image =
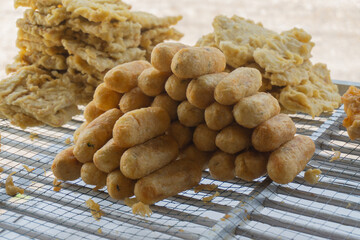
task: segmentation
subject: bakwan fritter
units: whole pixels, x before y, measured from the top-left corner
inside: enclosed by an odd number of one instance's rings
[[[22,0],[15,0],[15,7],[27,7],[22,18],[17,20],[18,34],[16,44],[20,50],[13,64],[8,64],[7,73],[15,72],[0,82],[0,117],[9,119],[11,123],[23,128],[45,124],[58,127],[64,124],[79,112],[78,105],[87,104],[92,98],[95,88],[101,83],[106,72],[119,64],[136,60],[150,59],[150,53],[155,45],[168,39],[179,40],[183,35],[170,26],[180,21],[181,16],[173,16],[160,18],[149,13],[130,11],[131,6],[119,0]]]

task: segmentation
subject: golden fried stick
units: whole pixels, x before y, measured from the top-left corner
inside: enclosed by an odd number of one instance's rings
[[[81,176],[80,175],[81,168],[83,164],[78,161],[75,157],[73,153],[74,146],[72,146],[57,154],[52,164],[51,169],[55,177],[61,180],[66,181],[72,181],[77,179]]]
[[[164,87],[167,80],[171,73],[161,72],[153,67],[151,68],[146,69],[139,75],[138,80],[138,86],[142,91],[146,95],[154,97],[162,93],[165,89]]]
[[[176,101],[171,98],[165,93],[164,93],[155,97],[151,105],[151,107],[160,107],[167,111],[172,121],[177,119],[177,108],[179,104],[180,103]]]
[[[136,181],[133,180],[125,177],[121,172],[120,170],[115,170],[107,175],[106,183],[108,194],[109,192],[110,198],[111,197],[117,200],[122,200],[128,197],[130,197],[134,195],[134,189]]]
[[[185,147],[192,141],[193,135],[193,130],[190,128],[183,125],[178,121],[174,121],[176,122],[172,122],[168,131],[168,134],[174,138],[177,142],[180,149],[184,148]]]
[[[152,98],[144,94],[139,87],[135,87],[121,97],[119,105],[121,111],[124,113],[137,109],[150,106],[152,101]]]
[[[204,122],[204,110],[196,107],[191,104],[187,101],[184,101],[178,106],[177,111],[178,118],[180,122],[180,123],[188,127],[194,127],[198,125],[203,122]]]
[[[168,79],[165,84],[165,89],[167,93],[170,97],[176,101],[182,101],[186,100],[186,92],[189,82],[190,84],[191,79],[185,79],[179,78],[175,75],[171,75]]]
[[[171,62],[175,54],[181,49],[188,46],[181,43],[169,42],[167,43],[161,43],[155,46],[151,54],[151,64],[157,69],[161,72],[171,72]]]
[[[262,176],[266,174],[269,154],[267,153],[263,153],[257,152],[253,150],[249,150],[244,152],[243,152],[238,155],[235,160],[235,171],[236,177],[240,178],[246,181],[253,181],[253,180]]]
[[[216,149],[215,140],[218,133],[217,131],[212,130],[209,128],[208,128],[206,124],[201,124],[196,127],[196,128],[193,135],[193,142],[194,144],[199,150],[204,151],[215,151]]]
[[[222,105],[216,102],[215,102],[206,108],[204,113],[205,121],[208,127],[213,130],[220,130],[232,123],[234,119],[231,106]]]
[[[83,112],[84,117],[88,123],[92,122],[92,121],[105,112],[105,111],[102,110],[96,107],[96,105],[94,101],[90,101],[92,102],[88,103],[84,110],[84,114]]]
[[[115,144],[113,139],[110,139],[109,141],[94,154],[93,161],[96,167],[101,171],[107,173],[109,173],[120,167],[120,161],[121,157],[126,149],[120,147]]]
[[[81,177],[83,181],[87,184],[92,185],[94,185],[99,189],[105,186],[106,184],[107,173],[105,173],[101,171],[97,168],[93,162],[88,162],[84,164],[83,164],[81,168]]]
[[[220,151],[216,151],[218,152],[214,153],[209,162],[209,170],[211,175],[214,179],[222,181],[226,181],[231,180],[235,178],[235,165],[234,163],[235,159],[235,155],[234,155]]]
[[[96,89],[94,93],[93,100],[95,104],[96,108],[101,109],[99,110],[105,111],[109,110],[113,108],[117,108],[120,100],[122,96],[123,95],[110,89],[106,87],[104,83],[101,83]]]
[[[247,148],[251,145],[251,135],[252,131],[243,127],[238,125],[239,124],[234,123],[234,124],[224,128],[217,134],[215,142],[217,147],[221,149],[223,151],[227,153],[233,154],[241,151]]]

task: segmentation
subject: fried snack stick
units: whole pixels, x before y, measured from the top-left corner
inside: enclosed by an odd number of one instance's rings
[[[115,124],[113,131],[113,138],[115,143],[120,147],[127,148],[143,143],[148,140],[158,136],[164,133],[169,128],[170,124],[170,117],[164,109],[157,107],[150,107],[134,110],[123,115]]]
[[[84,110],[84,113],[83,113],[85,120],[89,123],[91,122],[99,116],[105,112],[106,111],[100,110],[100,109],[96,107],[96,105],[94,101],[90,101],[92,102],[88,103]]]
[[[347,117],[343,120],[343,126],[347,128],[347,131],[350,139],[353,140],[360,138],[360,89],[359,89],[354,86],[350,86],[348,90],[346,92],[341,98],[342,101],[344,105],[344,109],[346,113]]]
[[[186,92],[186,96],[188,101],[193,105],[201,109],[205,109],[207,107],[212,103],[215,102],[214,95],[214,91],[219,82],[221,82],[228,73],[222,72],[220,73],[216,73],[204,75],[192,80],[191,81],[188,86]]]
[[[215,89],[214,96],[216,101],[224,105],[231,105],[236,103],[240,100],[245,97],[250,96],[256,93],[262,85],[262,77],[260,71],[254,68],[242,67],[236,69],[230,73],[219,82]]]
[[[126,149],[122,148],[115,144],[113,139],[110,139],[109,141],[94,154],[93,162],[98,169],[103,172],[108,173],[109,173],[120,167],[120,161],[121,157]]]
[[[184,101],[178,106],[177,111],[178,118],[180,122],[180,123],[188,127],[194,127],[198,125],[203,122],[204,122],[204,110],[196,107],[191,104],[187,101]]]
[[[165,93],[163,94],[161,94],[155,97],[151,105],[151,107],[160,107],[167,111],[167,112],[169,115],[171,120],[176,120],[177,118],[177,108],[179,104],[179,103],[171,98]]]
[[[106,185],[106,182],[107,174],[101,171],[96,167],[94,163],[90,162],[86,162],[88,163],[83,164],[81,168],[81,177],[83,181],[87,184],[91,185],[95,185],[98,190]]]
[[[206,124],[201,124],[196,127],[196,128],[193,135],[193,142],[194,144],[199,150],[204,151],[215,151],[216,149],[216,147],[215,140],[218,133],[217,131],[212,130],[209,128],[208,128]]]
[[[226,181],[231,180],[235,178],[235,170],[234,172],[235,166],[234,162],[235,160],[235,155],[230,154],[220,151],[216,151],[218,152],[214,153],[209,162],[209,170],[211,175],[214,179],[222,181]]]
[[[188,46],[181,43],[175,43],[169,42],[167,43],[161,43],[155,46],[151,54],[151,64],[157,69],[161,72],[166,72],[170,73],[171,71],[171,63],[174,56],[179,50],[183,48]]]
[[[134,192],[137,199],[142,203],[150,205],[155,203],[168,197],[173,196],[183,191],[191,188],[198,185],[201,179],[202,173],[201,168],[199,164],[188,159],[180,159],[172,162],[166,166],[143,178],[137,181]]]
[[[141,60],[131,62],[119,65],[107,72],[104,78],[105,86],[110,89],[117,92],[121,93],[125,93],[129,91],[137,86],[137,81],[138,77],[142,72],[144,70],[151,67],[151,64],[146,61]]]
[[[166,165],[173,160],[177,158],[178,154],[179,154],[178,145],[175,139],[168,135],[165,135],[152,139],[142,144],[132,147],[125,151],[121,158],[120,165],[121,172],[127,177],[131,179],[139,179],[146,176],[151,173],[161,168]]]
[[[137,109],[150,106],[151,102],[152,102],[152,98],[144,94],[139,87],[135,87],[128,92],[124,94],[120,100],[119,106],[121,111],[124,113]]]
[[[185,158],[197,163],[202,167],[202,170],[206,169],[208,167],[208,163],[211,157],[211,153],[209,152],[202,151],[196,148],[195,145],[190,145],[182,151],[180,155],[180,159],[185,159]]]
[[[258,125],[253,132],[252,137],[252,144],[254,148],[258,151],[263,152],[270,152],[275,150],[279,147],[286,142],[291,140],[294,136],[296,132],[296,128],[295,124],[289,116],[285,114],[279,114]]]
[[[115,123],[120,117],[122,114],[119,109],[111,109],[106,112],[98,117],[86,126],[84,130],[80,134],[77,140],[73,151],[75,156],[77,160],[83,163],[89,162],[93,162],[93,156],[98,149],[105,145],[107,141],[111,139],[112,135],[112,130]]]
[[[223,129],[217,134],[215,142],[217,147],[223,151],[227,153],[233,154],[241,151],[247,148],[251,145],[251,130],[241,127],[235,123]]]
[[[280,113],[280,107],[278,102],[270,93],[258,93],[249,97],[244,98],[235,105],[233,109],[234,118],[238,124],[247,128],[253,128],[257,126],[263,122]]]
[[[226,65],[226,61],[225,56],[219,49],[211,47],[190,47],[186,48],[183,48],[177,52],[174,56],[172,60],[171,67],[172,71],[177,77],[182,78],[195,78],[207,74],[221,72],[225,69]]]
[[[165,83],[170,75],[171,75],[171,73],[165,72],[161,72],[152,66],[151,68],[146,69],[142,72],[138,78],[138,86],[144,94],[154,97],[160,94],[164,91],[165,87]]]
[[[168,79],[165,84],[165,89],[167,93],[173,100],[178,101],[182,101],[186,100],[186,92],[189,82],[190,84],[191,79],[185,79],[179,78],[175,75],[171,75]]]
[[[284,144],[279,148],[270,154],[267,166],[267,171],[270,178],[274,181],[280,184],[285,184],[289,183],[304,169],[306,165],[313,155],[315,151],[315,145],[311,138],[306,136],[298,135],[288,142]]]
[[[236,177],[237,177],[246,181],[252,181],[266,174],[267,169],[268,157],[269,155],[266,153],[262,153],[251,150],[242,153],[237,156],[235,160],[235,171]]]
[[[215,102],[206,108],[204,113],[205,121],[208,127],[213,130],[220,130],[232,123],[234,119],[231,106],[222,105],[216,102]]]
[[[121,172],[120,170],[116,170],[110,173],[109,173],[106,180],[106,184],[108,192],[110,196],[111,197],[118,200],[122,200],[128,197],[130,197],[134,195],[134,188],[136,181],[130,179],[125,177]]]
[[[181,124],[180,122],[176,121],[174,122],[172,122],[169,129],[168,130],[168,134],[174,138],[177,142],[179,147],[179,149],[181,149],[187,146],[191,141],[193,137],[193,133],[192,129]]]
[[[101,109],[99,110],[105,111],[109,110],[113,108],[117,108],[122,94],[119,93],[107,88],[104,83],[101,83],[96,89],[94,93],[93,100],[95,104],[96,108]]]
[[[78,161],[75,157],[73,153],[74,146],[72,146],[57,154],[52,164],[51,169],[53,173],[56,178],[65,181],[72,181],[77,179],[81,176],[80,175],[81,168],[83,164]]]
[[[86,121],[82,123],[79,128],[76,129],[73,135],[73,141],[75,145],[77,141],[80,134],[83,130],[84,129],[85,129],[88,124],[88,122]]]

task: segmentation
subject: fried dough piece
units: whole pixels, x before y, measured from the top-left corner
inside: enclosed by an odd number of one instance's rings
[[[139,23],[142,27],[144,29],[149,29],[163,27],[169,27],[169,26],[177,24],[182,18],[182,16],[180,16],[158,17],[150,13],[138,11],[134,11],[130,13],[129,21],[136,22],[134,23]]]
[[[92,185],[94,185],[99,189],[105,186],[106,184],[106,182],[107,174],[101,171],[97,168],[96,168],[95,164],[91,162],[86,162],[88,163],[84,163],[81,168],[81,177],[83,181],[87,184]]]
[[[65,78],[57,78],[40,69],[32,66],[22,68],[17,72],[6,79],[2,80],[0,86],[0,112],[14,124],[23,128],[30,126],[38,125],[42,122],[55,127],[59,127],[71,119],[72,117],[80,112],[75,104],[76,100],[76,94],[74,89],[79,89],[76,85]]]
[[[131,6],[125,3],[120,0],[63,0],[62,2],[67,11],[71,13],[72,18],[81,16],[91,21],[96,22],[110,22],[111,20],[126,21],[130,16],[129,10]]]
[[[26,51],[31,52],[37,51],[38,52],[42,52],[48,55],[63,55],[67,54],[67,51],[65,50],[63,46],[54,46],[50,47],[46,46],[43,42],[35,42],[23,39],[17,39],[16,41],[16,45],[17,47]]]
[[[222,151],[227,153],[234,154],[243,150],[247,148],[251,145],[251,135],[252,131],[248,129],[241,127],[235,123],[223,129],[217,134],[215,142],[217,147],[222,150]]]
[[[309,77],[309,71],[311,71],[312,64],[309,60],[305,60],[301,65],[291,67],[285,71],[280,73],[271,73],[267,72],[266,74],[269,79],[271,85],[278,86],[285,86],[289,85],[294,86],[298,85],[304,80],[308,79]]]
[[[180,103],[177,109],[177,113],[180,123],[188,127],[195,127],[199,125],[200,123],[204,122],[204,110],[196,107],[191,104],[187,101],[182,101],[184,102]]]
[[[302,81],[301,85],[293,86],[287,86],[281,90],[279,97],[279,101],[282,106],[286,110],[293,112],[301,112],[306,113],[312,116],[319,116],[323,112],[330,112],[339,107],[341,100],[341,96],[339,95],[337,86],[333,84],[330,78],[330,71],[327,69],[325,64],[318,63],[313,65],[309,74],[309,79]]]
[[[34,10],[35,9],[26,9],[24,12],[24,19],[29,23],[34,25],[38,25],[48,27],[52,27],[57,26],[64,22],[68,17],[68,13],[66,12],[65,8],[57,8],[50,11],[52,12],[48,14],[44,14]]]
[[[311,57],[311,50],[314,45],[314,43],[310,41],[312,37],[302,29],[294,28],[293,29],[283,32],[279,35],[276,35],[267,39],[265,45],[260,48],[255,50],[253,55],[256,63],[257,63],[268,72],[277,73],[282,73],[291,67],[298,66]]]
[[[94,93],[93,100],[94,103],[97,108],[103,111],[105,111],[109,110],[113,108],[117,108],[120,100],[122,96],[123,95],[119,93],[107,88],[104,83],[101,83],[96,89]]]
[[[210,129],[216,130],[220,130],[230,124],[234,121],[234,119],[232,111],[232,106],[230,106],[222,105],[216,102],[215,102],[209,106],[205,109],[204,115],[205,121],[207,125]]]
[[[66,58],[64,55],[49,55],[39,52],[35,51],[33,52],[21,51],[18,56],[20,61],[23,63],[26,63],[26,65],[32,65],[50,70],[65,70],[67,69]]]
[[[199,39],[195,45],[197,47],[203,47],[207,46],[212,47],[217,47],[215,39],[215,35],[214,33],[210,33],[208,34],[203,36]]]
[[[211,157],[211,152],[208,152],[202,151],[196,148],[195,145],[191,144],[182,151],[180,155],[180,159],[188,159],[194,162],[195,162],[201,166],[202,170],[206,169],[208,165],[209,160]]]
[[[354,86],[350,86],[348,90],[346,92],[341,98],[344,105],[344,109],[347,115],[343,121],[343,126],[347,128],[347,131],[349,136],[351,140],[356,140],[354,139],[360,138],[360,90]]]
[[[253,61],[253,53],[256,48],[262,47],[265,43],[266,39],[272,36],[277,34],[262,27],[262,24],[256,24],[252,21],[244,19],[235,15],[231,19],[221,15],[216,17],[213,22],[216,44],[222,51],[225,55],[228,64],[234,68],[239,67],[245,64]]]
[[[138,78],[138,85],[142,92],[149,96],[155,97],[162,93],[164,90],[165,83],[170,75],[171,75],[171,73],[161,72],[152,66],[151,68],[146,69],[142,72]]]
[[[87,75],[92,76],[98,80],[94,83],[90,82],[86,82],[89,83],[91,85],[96,87],[101,82],[105,75],[104,72],[101,72],[97,70],[80,57],[76,55],[71,55],[73,56],[68,56],[66,59],[66,63],[68,67],[78,71],[79,72],[80,72]]]
[[[60,4],[61,4],[61,0],[15,0],[14,2],[14,6],[15,8],[22,7],[29,7],[35,9],[37,9],[43,7],[56,6]]]

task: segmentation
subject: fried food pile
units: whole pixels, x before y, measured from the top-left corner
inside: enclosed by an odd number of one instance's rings
[[[360,89],[359,89],[354,86],[350,86],[348,90],[346,92],[342,97],[342,101],[344,105],[344,109],[347,116],[343,121],[343,126],[347,128],[347,131],[349,136],[351,140],[354,140],[360,138]]]
[[[225,55],[217,48],[209,47],[189,47],[179,43],[161,43],[154,48],[151,57],[151,64],[141,60],[118,65],[105,75],[104,82],[96,89],[93,101],[87,105],[84,114],[86,120],[74,134],[75,146],[65,149],[56,156],[52,166],[53,174],[61,180],[73,180],[81,177],[85,183],[101,188],[106,185],[109,195],[115,199],[122,199],[135,195],[137,200],[145,204],[150,205],[198,185],[202,176],[202,170],[208,168],[212,177],[217,180],[226,181],[237,177],[247,181],[251,181],[268,173],[271,179],[280,184],[290,183],[303,169],[315,152],[315,145],[309,137],[299,135],[295,136],[296,128],[291,118],[284,114],[279,114],[280,108],[278,101],[270,94],[258,91],[262,83],[261,73],[256,68],[240,67],[229,73],[224,72],[226,65]]]
[[[130,10],[131,6],[119,0],[15,0],[15,7],[27,7],[22,18],[17,20],[18,34],[16,45],[20,50],[15,62],[7,67],[7,73],[15,72],[0,82],[0,117],[9,119],[11,123],[23,128],[45,124],[58,127],[69,121],[71,117],[79,113],[77,105],[86,104],[91,100],[95,89],[101,82],[106,72],[117,65],[139,59],[149,59],[152,49],[155,45],[168,39],[179,40],[183,35],[170,26],[180,21],[181,16],[167,17],[160,18],[149,13]]]
[[[311,51],[314,45],[311,41],[311,36],[302,29],[296,28],[283,32],[279,34],[263,27],[261,23],[256,24],[253,21],[244,19],[235,15],[230,18],[221,15],[216,17],[213,22],[214,32],[204,36],[197,42],[196,46],[210,46],[219,48],[225,54],[227,63],[230,69],[237,68],[243,66],[252,67],[257,69],[261,72],[263,77],[261,91],[270,92],[280,103],[283,110],[290,113],[301,112],[306,113],[312,116],[318,116],[324,112],[330,112],[339,107],[341,101],[337,86],[333,84],[330,78],[330,73],[325,64],[320,63],[314,64],[310,61],[311,55]]]

